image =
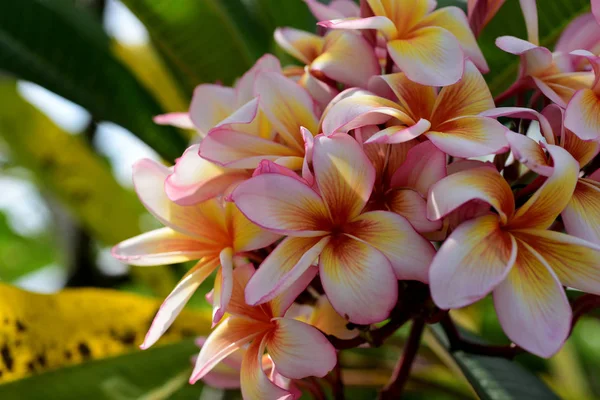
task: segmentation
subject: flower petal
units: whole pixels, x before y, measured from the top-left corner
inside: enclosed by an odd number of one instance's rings
[[[517,259],[514,266],[504,281],[498,285],[494,291],[494,301],[497,314],[503,329],[509,338],[518,345],[530,352],[541,357],[549,357],[559,350],[568,336],[571,322],[571,310],[562,286],[543,258],[528,245],[518,241]]]
[[[517,248],[515,240],[510,234],[501,230],[497,216],[489,215],[467,221],[457,227],[441,246],[432,263],[429,274],[432,297],[437,306],[443,309],[459,308],[474,303],[487,295],[505,278],[513,266],[517,255]]]
[[[348,329],[348,321],[336,312],[325,295],[321,295],[318,300],[309,321],[310,324],[318,329],[328,335],[332,335],[341,339],[351,339],[359,335],[359,330],[355,328],[351,329]]]
[[[430,1],[426,0],[367,0],[367,2],[374,14],[378,16],[385,16],[391,19],[398,28],[402,30],[406,30],[414,26],[425,17],[425,16],[431,8]]]
[[[554,134],[552,126],[544,114],[528,108],[520,107],[498,107],[500,108],[495,108],[484,111],[479,114],[481,116],[495,118],[507,116],[524,119],[539,121],[541,131],[544,137],[549,144],[554,144]],[[560,132],[556,132],[557,136]]]
[[[514,230],[514,235],[539,253],[556,274],[561,283],[566,286],[575,288],[589,293],[600,294],[600,245],[559,232],[544,230]]]
[[[446,176],[446,155],[434,146],[432,142],[428,141],[419,144],[409,150],[405,161],[394,173],[391,180],[390,186],[397,188],[401,187],[414,189],[423,196],[427,196],[429,188]]]
[[[328,137],[323,135],[315,137],[313,152],[313,165],[317,184],[334,223],[343,223],[359,214],[367,202],[371,194],[375,178],[375,170],[359,144],[350,135],[339,133]]]
[[[600,138],[600,98],[590,89],[584,89],[576,92],[569,102],[566,109],[564,125],[580,138],[584,140],[596,140]]]
[[[463,52],[456,38],[447,30],[436,27],[425,27],[412,32],[412,37],[405,39],[399,39],[388,42],[387,49],[392,59],[399,68],[406,74],[408,78],[420,84],[434,86],[444,86],[456,83],[463,76],[464,66]]]
[[[389,18],[382,16],[372,16],[374,17],[361,18],[351,17],[318,22],[317,25],[332,29],[346,29],[353,30],[374,29],[379,31],[388,39],[394,38],[397,34],[396,28],[393,22]]]
[[[571,154],[578,162],[581,168],[585,167],[589,163],[593,160],[596,155],[600,152],[600,141],[591,141],[589,140],[585,141],[581,139],[568,129],[565,129],[562,135],[561,142],[561,146]]]
[[[600,185],[590,179],[579,179],[571,200],[561,214],[566,232],[577,237],[590,241],[600,245]]]
[[[263,72],[256,77],[255,88],[259,96],[261,109],[279,134],[290,147],[303,151],[303,142],[299,127],[304,126],[312,132],[317,130],[318,121],[314,111],[315,105],[313,100],[306,91],[292,80],[278,73],[270,72]]]
[[[527,35],[528,41],[535,44],[539,44],[538,25],[538,20],[537,9],[535,0],[519,0],[525,21],[526,26],[527,30]]]
[[[553,168],[549,163],[546,155],[541,145],[529,137],[510,131],[506,131],[506,137],[510,145],[512,153],[517,160],[526,166],[531,170],[543,176],[550,176],[553,172]]]
[[[381,252],[373,247],[362,242],[348,237],[340,236],[331,242],[321,253],[319,264],[320,275],[324,290],[332,305],[340,315],[352,322],[360,324],[367,324],[379,322],[388,317],[397,300],[397,281],[389,261]]]
[[[194,125],[190,118],[189,113],[185,112],[175,112],[154,116],[153,120],[156,124],[163,125],[169,125],[184,129],[195,129]]]
[[[579,171],[579,166],[575,159],[565,150],[557,146],[551,145],[545,145],[553,160],[554,166],[553,173],[525,204],[518,209],[514,217],[509,224],[510,229],[525,229],[529,228],[546,229],[551,225],[559,214],[565,209],[571,198],[576,185]]]
[[[233,240],[233,248],[236,253],[260,249],[270,245],[280,238],[280,235],[264,230],[246,218],[234,203],[226,203],[226,210],[230,223]]]
[[[227,309],[228,304],[231,298],[233,285],[233,248],[226,248],[220,252],[219,256],[221,267],[218,271],[215,280],[213,295],[213,327],[221,320]]]
[[[235,90],[231,88],[213,84],[201,84],[195,88],[189,112],[190,118],[198,130],[205,135],[208,131],[235,111],[236,101],[236,95]]]
[[[190,379],[190,383],[194,383],[209,372],[220,362],[225,358],[239,349],[254,339],[260,343],[261,338],[263,333],[269,329],[269,324],[232,316],[227,318],[214,329],[202,347],[199,354]]]
[[[466,56],[470,58],[477,67],[484,73],[489,71],[489,68],[473,34],[471,30],[466,16],[462,10],[457,7],[451,6],[441,8],[428,15],[419,23],[418,27],[423,27],[428,26],[444,28],[454,35],[460,44]]]
[[[309,64],[323,52],[324,39],[321,37],[311,33],[297,29],[288,27],[284,27],[282,28],[277,28],[274,33],[274,38],[278,45],[286,51],[286,52],[305,64]]]
[[[330,240],[329,237],[319,238],[302,238],[288,237],[281,242],[269,255],[263,262],[247,285],[245,292],[246,302],[251,305],[261,304],[273,299],[288,289],[299,279],[300,279],[314,262]]]
[[[248,174],[244,171],[228,170],[213,163],[199,156],[199,145],[193,145],[186,150],[182,156],[176,162],[173,172],[166,178],[164,186],[165,192],[168,198],[172,201],[183,206],[187,206],[202,202],[220,195],[226,192],[229,187],[235,183],[247,178]]]
[[[278,370],[285,377],[292,379],[302,379],[310,376],[323,377],[333,369],[337,362],[336,350],[323,334],[314,327],[303,322],[287,318],[279,318],[275,320],[276,327],[272,333],[267,336],[267,350]]]
[[[263,370],[262,360],[264,351],[266,344],[266,337],[257,337],[250,345],[244,357],[242,364],[240,377],[241,381],[241,391],[244,400],[262,400],[266,399],[289,400],[294,398],[292,393],[278,386],[268,379]]]
[[[197,289],[203,282],[219,265],[219,259],[216,258],[200,260],[193,268],[189,270],[163,302],[154,318],[150,327],[140,348],[146,349],[153,345],[168,329]]]
[[[255,80],[257,75],[265,71],[281,73],[282,71],[281,65],[278,58],[271,54],[265,54],[257,60],[253,67],[249,70],[236,82],[235,87],[237,98],[236,106],[240,106],[250,101],[256,97],[254,86]]]
[[[245,298],[245,290],[249,281],[255,273],[255,268],[250,262],[236,267],[233,271],[233,284],[231,297],[227,308],[227,312],[232,315],[241,317],[247,319],[252,319],[258,321],[268,322],[271,318],[262,307],[256,307],[247,304]]]
[[[308,286],[318,273],[318,269],[315,265],[311,265],[299,278],[295,279],[293,283],[284,291],[269,301],[267,306],[270,308],[272,317],[283,317],[287,311],[294,303],[297,298]]]
[[[354,17],[359,15],[360,10],[356,3],[351,0],[334,0],[328,5],[321,3],[317,0],[304,0],[311,12],[319,22],[320,21],[343,18],[344,17]]]
[[[385,211],[373,211],[362,214],[354,219],[347,229],[348,234],[372,246],[383,253],[389,260],[397,278],[401,280],[416,280],[426,283],[428,282],[428,269],[435,254],[435,250],[431,243],[415,232],[409,222],[402,216]]]
[[[390,211],[398,214],[406,218],[417,232],[422,233],[437,231],[442,228],[442,220],[432,221],[426,218],[427,206],[425,199],[417,192],[411,189],[397,189],[390,192],[386,196],[386,202]]]
[[[481,156],[500,153],[505,151],[508,147],[508,143],[505,136],[506,128],[498,122],[490,118],[475,116],[467,116],[458,118],[444,123],[431,129],[426,135],[439,149],[452,156],[464,158]]]
[[[505,223],[513,214],[515,205],[513,194],[509,185],[499,173],[494,169],[486,167],[479,167],[458,172],[448,176],[432,186],[429,192],[428,201],[428,212],[427,217],[432,220],[440,219],[464,204],[475,199],[489,203],[498,213],[502,222]]]
[[[399,126],[392,126],[382,130],[373,135],[367,140],[366,139],[365,144],[376,143],[396,144],[408,142],[429,131],[431,124],[428,120],[420,119],[417,123],[409,127]]]
[[[412,81],[403,73],[395,73],[393,74],[383,75],[378,78],[386,83],[396,96],[401,110],[408,114],[415,122],[422,118],[429,119],[435,103],[436,95],[435,87],[420,84]],[[376,84],[373,80],[371,84]]]
[[[333,98],[339,94],[338,89],[313,76],[308,66],[304,66],[304,71],[297,83],[304,88],[323,110],[330,102]],[[320,72],[316,71],[314,72],[318,74]]]

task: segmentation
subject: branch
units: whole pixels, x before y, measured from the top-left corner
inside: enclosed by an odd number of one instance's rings
[[[416,357],[425,325],[425,321],[419,317],[413,321],[409,337],[406,343],[402,354],[396,365],[389,383],[381,391],[379,395],[379,400],[390,400],[399,398],[409,377],[411,368]]]
[[[600,308],[600,296],[591,294],[584,294],[575,300],[572,305],[572,313],[573,313],[571,325],[571,329],[570,334],[571,334],[578,320],[585,314],[591,311],[596,308]]]

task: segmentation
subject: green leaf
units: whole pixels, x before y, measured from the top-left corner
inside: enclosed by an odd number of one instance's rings
[[[162,109],[152,96],[112,54],[108,37],[103,31],[100,23],[84,10],[73,7],[72,0],[20,0],[0,2],[0,68],[12,73],[20,78],[34,82],[86,108],[97,121],[106,120],[114,122],[130,130],[169,161],[179,157],[186,146],[186,139],[174,128],[155,125],[152,120],[153,116],[161,113]]]
[[[509,35],[527,40],[525,23],[518,0],[507,0],[496,15],[484,29],[479,37],[478,41],[490,68],[490,72],[485,77],[493,94],[497,95],[507,88],[516,80],[520,57],[504,52],[495,46],[495,39],[500,36]],[[548,47],[551,51],[554,44],[566,26],[576,17],[590,10],[590,0],[552,0],[548,1],[538,2],[539,37],[541,46]]]
[[[558,396],[533,374],[520,365],[507,359],[476,355],[458,351],[450,351],[448,339],[439,325],[433,325],[430,330],[435,340],[451,358],[469,382],[481,400],[561,400]]]
[[[191,391],[187,382],[191,370],[190,357],[199,351],[191,339],[177,343],[166,345],[143,351],[138,351],[117,357],[98,360],[30,377],[0,386],[0,397],[4,399],[13,399],[44,400],[48,399],[75,400],[85,399],[91,400],[167,399],[184,389],[190,398],[199,398],[202,390],[202,385],[197,383]]]

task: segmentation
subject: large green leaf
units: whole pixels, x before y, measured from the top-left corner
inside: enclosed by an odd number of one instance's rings
[[[45,399],[76,400],[86,399],[90,400],[169,399],[181,390],[185,390],[188,398],[199,398],[202,390],[202,384],[197,384],[190,390],[187,382],[191,369],[190,357],[198,351],[192,340],[187,340],[175,344],[171,344],[143,351],[137,351],[126,355],[94,361],[30,377],[0,386],[0,398],[9,399],[47,400]]]
[[[450,351],[449,343],[445,334],[440,326],[436,325],[430,327],[434,338],[437,343],[450,357],[470,383],[481,400],[559,400],[560,398],[533,374],[520,365],[507,359],[470,354],[462,351]]]
[[[103,32],[101,24],[84,10],[74,8],[71,0],[21,0],[0,2],[0,69],[13,73],[18,77],[34,82],[81,105],[91,113],[94,119],[112,121],[130,130],[167,159],[172,160],[179,156],[186,146],[186,139],[174,128],[154,125],[153,116],[163,111],[151,95],[111,53],[109,37]]]
[[[494,45],[497,37],[507,35],[515,36],[527,40],[524,18],[519,5],[519,0],[507,0],[489,24],[483,30],[478,41],[490,67],[490,72],[485,76],[493,94],[497,95],[508,87],[517,77],[519,57],[502,51]],[[551,49],[565,27],[577,16],[590,11],[590,0],[548,0],[546,1],[538,1],[538,12],[540,45]]]

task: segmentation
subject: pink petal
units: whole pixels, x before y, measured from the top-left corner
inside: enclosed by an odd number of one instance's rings
[[[234,203],[228,202],[226,206],[230,231],[233,237],[233,248],[235,253],[257,250],[270,245],[279,239],[281,236],[277,234],[264,230],[246,218]]]
[[[323,110],[339,92],[336,88],[316,78],[310,70],[309,66],[305,66],[303,74],[298,82],[298,84],[304,88]]]
[[[413,31],[411,39],[399,39],[388,42],[387,49],[395,64],[406,74],[408,78],[420,84],[434,86],[444,86],[456,83],[462,77],[464,69],[464,56],[460,45],[456,38],[447,30],[436,27],[426,27]]]
[[[389,40],[394,38],[397,34],[396,26],[394,24],[389,18],[381,16],[372,16],[374,17],[360,18],[349,18],[335,19],[327,21],[322,21],[317,24],[326,28],[335,29],[363,30],[364,29],[374,29],[379,31]]]
[[[190,118],[189,113],[185,112],[175,112],[154,116],[153,120],[156,124],[163,125],[169,125],[184,129],[195,129],[194,125]]]
[[[247,263],[237,267],[233,271],[233,283],[231,297],[227,308],[227,312],[232,315],[241,317],[245,319],[249,319],[258,321],[262,321],[266,323],[272,318],[263,307],[256,307],[247,304],[245,298],[245,290],[250,280],[255,273],[256,272],[254,267],[251,263]]]
[[[337,313],[325,295],[319,297],[314,308],[310,308],[312,315],[311,315],[308,323],[328,335],[332,335],[342,339],[351,339],[359,335],[359,330],[355,328],[351,329],[347,329],[348,321]]]
[[[431,86],[422,85],[412,81],[403,73],[395,73],[384,75],[371,79],[369,88],[379,94],[396,101],[400,105],[399,109],[409,115],[412,120],[417,121],[422,118],[429,120],[436,100],[437,92],[435,88]],[[385,83],[384,87],[378,83],[380,82]],[[391,88],[392,93],[388,93]]]
[[[254,86],[255,80],[258,74],[265,71],[280,73],[282,72],[280,61],[272,54],[266,54],[257,60],[253,67],[244,74],[236,83],[235,87],[237,98],[236,106],[241,106],[256,97]]]
[[[511,340],[528,351],[538,356],[548,358],[559,350],[568,336],[570,330],[571,310],[564,291],[557,278],[543,258],[530,247],[522,242],[518,242],[518,250],[516,262],[504,282],[500,283],[494,291],[494,301],[497,314],[503,329]]]
[[[568,104],[566,109],[564,122],[565,126],[580,138],[584,140],[596,140],[600,138],[600,98],[590,89],[584,89],[576,92]]]
[[[336,350],[323,334],[314,327],[303,322],[287,318],[279,318],[275,320],[276,327],[273,333],[267,337],[267,350],[280,374],[291,379],[302,379],[309,376],[324,377],[334,368],[337,362]]]
[[[318,269],[316,265],[312,265],[297,279],[292,278],[289,280],[294,280],[288,288],[272,299],[267,304],[271,311],[271,315],[274,317],[283,317],[293,304],[297,298],[308,286],[318,273]]]
[[[435,254],[435,250],[431,243],[415,232],[409,222],[402,216],[385,211],[373,211],[362,214],[353,220],[347,230],[349,234],[372,246],[383,253],[389,260],[397,278],[401,280],[416,280],[426,283],[428,282],[428,269]]]
[[[318,238],[302,238],[288,237],[279,244],[263,262],[248,283],[245,292],[245,298],[247,303],[252,305],[261,304],[271,300],[290,288],[294,283],[300,279],[314,262],[330,240],[330,237]],[[277,311],[286,311],[280,309]]]
[[[212,84],[201,84],[195,88],[189,112],[190,118],[196,127],[202,134],[206,134],[208,131],[235,111],[236,99],[236,94],[234,89]]]
[[[539,121],[541,131],[544,137],[549,144],[554,144],[554,134],[553,129],[547,118],[543,114],[529,108],[517,107],[499,107],[484,111],[479,114],[481,116],[495,118],[508,116],[508,117],[525,119]],[[560,132],[556,132],[557,136]]]
[[[561,214],[566,232],[570,234],[600,245],[600,185],[590,179],[579,179],[571,200]]]
[[[327,233],[329,216],[327,209],[321,197],[306,185],[294,178],[288,176],[276,174],[264,174],[252,178],[238,185],[232,194],[232,199],[241,211],[249,220],[262,227],[277,233],[288,234],[295,236],[321,236]]]
[[[538,20],[537,9],[535,0],[519,0],[525,21],[527,32],[528,41],[535,44],[539,44],[538,25]]]
[[[429,131],[431,124],[427,119],[419,119],[417,123],[409,127],[399,126],[393,126],[382,130],[373,135],[367,140],[366,139],[365,144],[375,143],[396,144],[407,142],[416,138]]]
[[[487,295],[504,279],[513,266],[517,255],[517,248],[515,240],[511,235],[501,230],[497,216],[489,215],[467,221],[458,226],[441,246],[432,263],[429,274],[432,297],[437,306],[443,309],[459,308],[474,303]]]
[[[305,64],[309,64],[322,53],[324,42],[323,38],[314,34],[293,28],[287,27],[277,28],[274,33],[274,38],[277,44],[289,54],[300,61]]]
[[[555,46],[555,51],[567,54],[574,50],[582,49],[587,50],[592,50],[598,44],[600,36],[600,26],[591,13],[586,13],[572,20],[566,28],[562,32]],[[562,69],[568,72],[575,71],[579,60],[567,56],[568,65]]]
[[[511,188],[501,175],[494,169],[486,167],[481,167],[458,172],[448,176],[432,186],[429,192],[428,201],[428,218],[432,220],[440,219],[464,204],[475,199],[486,202],[496,209],[504,224],[513,214],[515,205]]]
[[[422,195],[426,197],[430,187],[446,176],[446,155],[441,151],[435,147],[431,141],[427,141],[419,144],[409,150],[405,161],[394,173],[391,180],[390,186],[397,188],[401,187],[414,189]]]
[[[168,329],[197,289],[204,281],[219,265],[219,260],[215,258],[206,260],[203,260],[197,263],[180,281],[162,304],[153,320],[151,325],[140,348],[146,349],[153,345]]]
[[[203,158],[198,155],[200,145],[193,145],[188,148],[181,157],[177,160],[172,173],[166,178],[164,187],[167,197],[172,201],[183,206],[188,206],[208,200],[221,195],[226,192],[228,188],[237,182],[248,178],[248,174],[244,171],[228,170],[213,163]]]
[[[365,243],[344,236],[340,236],[331,242],[321,253],[319,264],[321,281],[326,294],[335,310],[345,318],[354,323],[365,324],[380,322],[388,317],[397,300],[397,281],[389,261],[380,251]]]
[[[600,24],[600,1],[598,0],[591,0],[591,5],[592,13],[594,16],[597,22]]]
[[[365,205],[370,197],[375,179],[375,170],[359,144],[350,135],[339,133],[328,137],[323,135],[319,135],[315,137],[313,153],[313,163],[316,181],[323,199],[334,223],[343,223],[358,215]]]
[[[389,192],[386,196],[386,203],[390,211],[400,215],[407,219],[415,230],[420,233],[433,232],[442,228],[442,220],[432,221],[426,218],[427,210],[426,200],[417,191],[410,189],[397,189]]]
[[[312,13],[318,21],[336,19],[346,17],[358,17],[360,12],[359,7],[351,0],[334,0],[328,5],[323,4],[316,0],[304,0]]]
[[[215,281],[213,296],[213,327],[221,320],[227,309],[228,304],[231,298],[233,285],[233,250],[230,248],[226,248],[221,251],[219,255],[221,266],[217,273]]]
[[[511,131],[507,131],[506,136],[511,148],[514,157],[528,168],[537,173],[544,176],[550,176],[553,172],[553,167],[548,162],[547,157],[541,145],[525,135],[518,134]]]

